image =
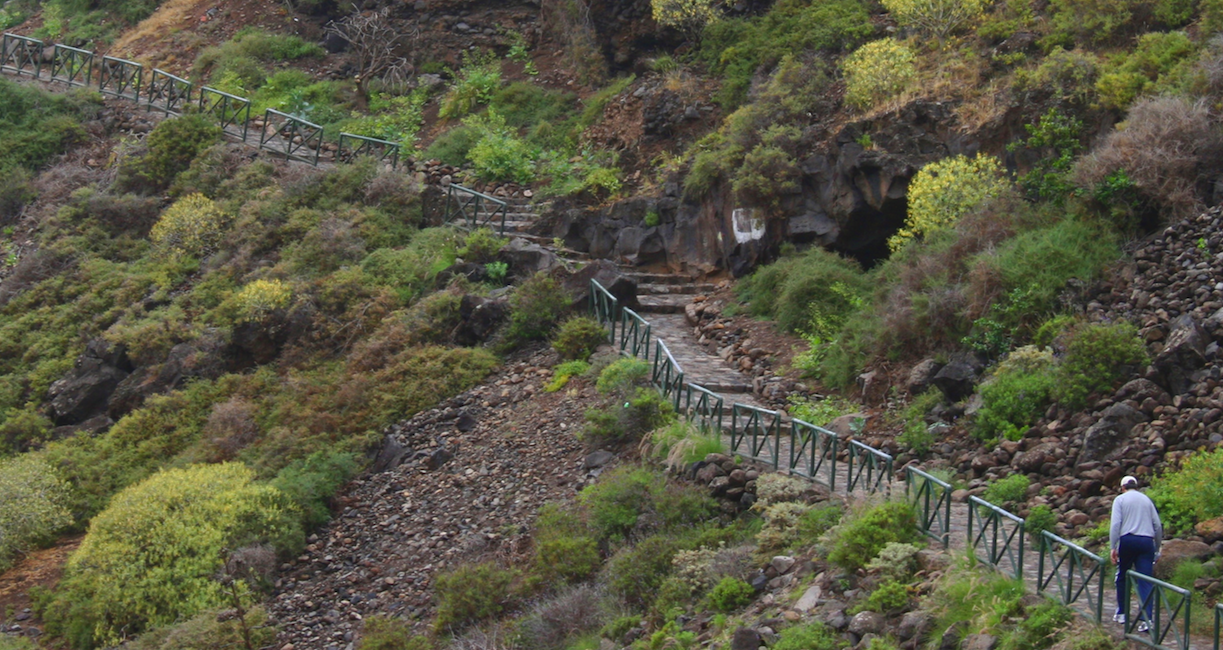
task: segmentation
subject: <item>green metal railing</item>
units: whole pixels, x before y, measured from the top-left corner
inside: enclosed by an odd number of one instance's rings
[[[341,132],[338,144],[337,159],[348,162],[360,156],[371,156],[381,162],[389,162],[392,169],[397,169],[401,148],[399,143],[349,133]]]
[[[92,76],[94,53],[84,50],[63,45],[54,45],[50,71],[51,80],[78,87],[89,86],[92,82]]]
[[[759,462],[770,465],[775,469],[780,468],[780,442],[781,416],[776,412],[752,406],[734,403],[731,410],[731,433],[732,451]],[[747,448],[742,450],[742,444],[747,441]]]
[[[460,218],[466,227],[471,229],[496,223],[499,216],[498,234],[504,235],[508,209],[506,202],[451,182],[448,188],[444,220],[448,223]],[[490,210],[489,205],[493,206]]]
[[[634,311],[626,307],[621,309],[619,343],[619,350],[622,355],[634,357],[640,357],[648,361],[649,357],[651,337],[651,324]]]
[[[1213,650],[1221,650],[1220,645],[1221,633],[1223,633],[1223,603],[1217,603],[1214,609],[1214,616],[1213,637],[1214,641],[1213,646]]]
[[[890,494],[890,488],[893,477],[893,470],[894,460],[892,456],[858,441],[851,439],[848,452],[847,491],[851,492],[861,486],[870,493],[882,491]]]
[[[1092,613],[1092,619],[1098,623],[1103,621],[1105,587],[1107,564],[1103,558],[1048,531],[1041,531],[1037,583],[1037,593],[1044,592],[1054,585],[1060,601],[1068,606],[1082,600],[1086,602]]]
[[[222,130],[228,132],[244,141],[247,139],[250,120],[251,104],[250,100],[205,86],[201,86],[199,93],[199,107],[201,112],[214,118]],[[232,127],[236,131],[228,131]]]
[[[608,330],[609,342],[614,345],[616,341],[616,326],[619,310],[618,301],[609,291],[593,278],[590,282],[590,310],[596,320]]]
[[[1126,638],[1160,649],[1178,648],[1182,650],[1190,650],[1190,629],[1191,591],[1132,570],[1127,572],[1121,611],[1127,614],[1125,628]],[[1139,598],[1137,610],[1131,617],[1130,599],[1141,583],[1146,583],[1151,587],[1146,600]],[[1152,606],[1151,621],[1146,621],[1143,613],[1148,604]],[[1141,622],[1147,622],[1149,630],[1140,633],[1137,628]],[[1167,645],[1170,639],[1176,645]],[[1218,644],[1217,632],[1214,643]]]
[[[684,383],[684,372],[672,355],[664,341],[655,339],[655,354],[653,361],[651,377],[652,381],[661,391],[664,397],[671,402],[676,411],[680,409]]]
[[[950,542],[952,488],[950,484],[910,465],[905,467],[906,493],[909,500],[916,508],[919,518],[919,523],[923,534],[941,543],[946,549]]]
[[[835,491],[838,444],[838,435],[823,428],[798,419],[792,419],[790,430],[790,451],[788,465],[788,472],[828,486],[830,490]],[[828,467],[827,480],[821,478],[821,469]]]
[[[689,421],[696,421],[701,429],[706,432],[713,431],[720,435],[724,430],[723,421],[724,400],[722,396],[694,383],[688,383],[686,387],[686,400],[684,412]]]
[[[323,127],[298,117],[268,107],[265,112],[264,125],[260,139],[260,149],[265,149],[283,155],[287,158],[298,160],[317,166],[320,153],[323,147]]]
[[[42,52],[44,48],[43,42],[36,39],[14,34],[4,33],[0,54],[0,69],[19,75],[27,75],[38,77],[41,73]]]
[[[146,92],[146,108],[150,110],[159,109],[163,111],[165,115],[181,115],[185,107],[190,104],[193,86],[190,81],[159,69],[155,68],[151,71],[150,79]]]
[[[1019,579],[1023,579],[1024,536],[1023,532],[1024,520],[1019,517],[975,496],[970,496],[968,511],[968,545],[977,559]],[[1002,567],[1003,559],[1010,563],[1010,571],[1004,571]],[[985,555],[979,554],[983,546]]]
[[[139,101],[142,86],[144,66],[138,63],[116,57],[102,56],[98,71],[98,90],[103,94]]]

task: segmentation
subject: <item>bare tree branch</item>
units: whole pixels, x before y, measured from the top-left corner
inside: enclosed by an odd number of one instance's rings
[[[401,82],[411,75],[412,67],[408,60],[395,52],[404,34],[396,31],[389,19],[389,10],[385,8],[374,12],[356,12],[337,22],[331,22],[325,27],[326,32],[337,36],[347,42],[355,55],[359,85],[362,92],[366,91],[370,80],[383,77],[389,74],[394,77],[394,82]]]

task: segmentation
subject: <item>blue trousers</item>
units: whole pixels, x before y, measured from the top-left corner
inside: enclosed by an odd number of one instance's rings
[[[1129,534],[1120,538],[1118,548],[1118,558],[1119,562],[1116,580],[1116,585],[1118,608],[1118,613],[1130,613],[1120,611],[1125,595],[1127,572],[1132,569],[1139,573],[1151,576],[1155,557],[1155,547],[1153,538]],[[1137,581],[1137,587],[1139,603],[1146,602],[1145,611],[1146,620],[1151,622],[1152,618],[1153,601],[1147,601],[1152,589],[1151,585],[1144,581]]]

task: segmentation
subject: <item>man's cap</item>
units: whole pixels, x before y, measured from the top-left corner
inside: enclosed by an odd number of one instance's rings
[[[1130,475],[1124,477],[1121,481],[1120,485],[1123,487],[1135,487],[1139,484],[1135,476]]]

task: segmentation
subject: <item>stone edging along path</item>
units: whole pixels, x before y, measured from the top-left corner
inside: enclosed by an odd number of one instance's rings
[[[726,404],[724,397],[689,380],[664,341],[651,335],[650,322],[632,310],[622,306],[597,280],[590,281],[590,311],[608,329],[610,341],[623,355],[640,357],[651,363],[651,381],[678,412],[706,431],[718,431],[732,453],[769,468],[812,480],[846,496],[868,496],[902,491],[917,510],[921,532],[946,548],[970,552],[974,558],[1073,608],[1088,619],[1102,625],[1117,609],[1111,561],[1047,531],[1042,531],[1036,551],[1025,547],[1024,519],[973,495],[965,502],[954,502],[951,485],[909,463],[897,477],[892,456],[855,440],[843,440],[830,430],[765,409],[738,403]],[[1149,631],[1139,632],[1133,615],[1123,628],[1126,639],[1164,650],[1219,650],[1223,603],[1215,607],[1214,639],[1189,633],[1190,593],[1167,583],[1131,572],[1131,595],[1138,580],[1151,584],[1156,618]],[[1129,609],[1138,611],[1136,601]]]

